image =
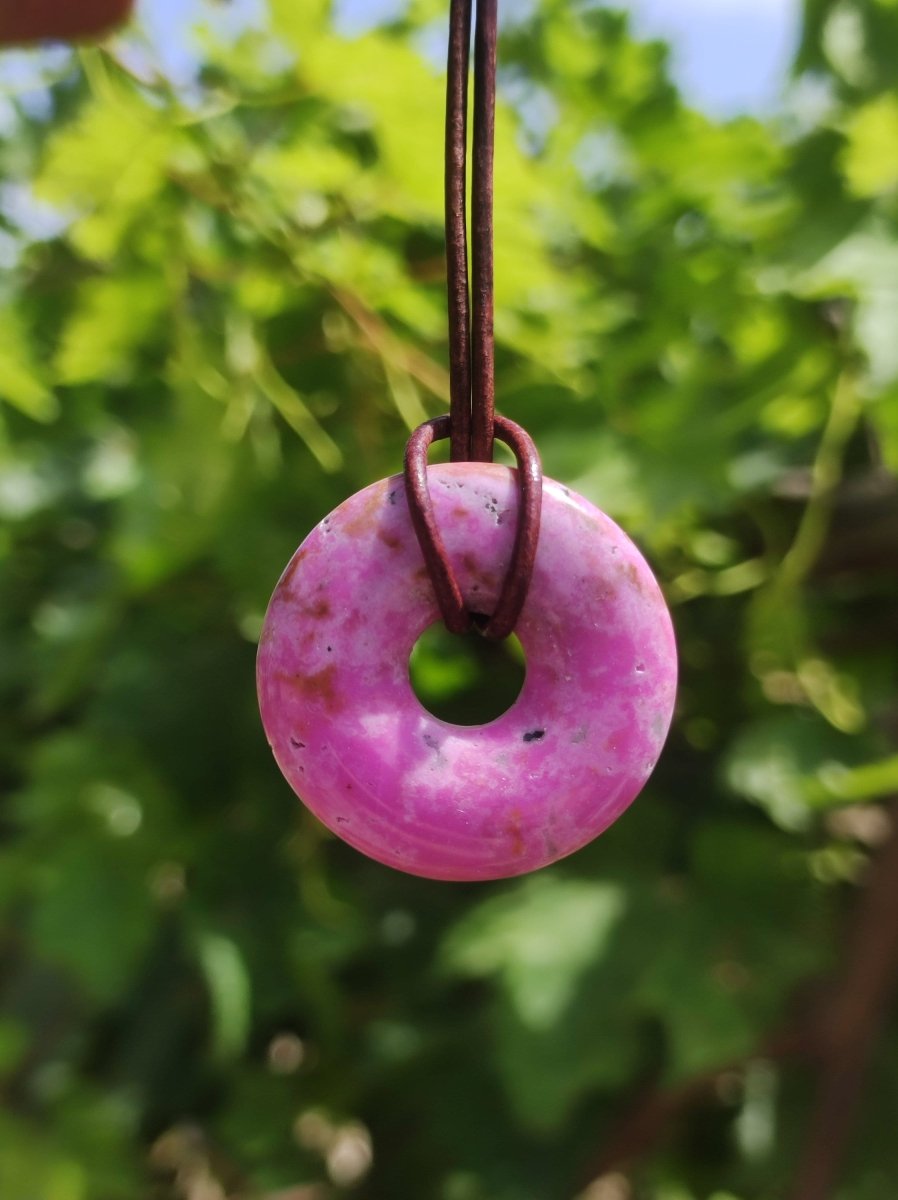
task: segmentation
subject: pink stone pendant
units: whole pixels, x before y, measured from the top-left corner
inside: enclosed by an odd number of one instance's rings
[[[402,475],[374,483],[345,501],[310,533],[289,563],[271,598],[261,638],[256,673],[262,720],[278,764],[294,791],[328,828],[369,857],[412,874],[440,880],[485,880],[518,875],[547,865],[581,848],[608,827],[636,797],[654,768],[669,729],[676,691],[676,652],[671,620],[655,578],[635,546],[608,516],[555,481],[545,479],[540,536],[530,590],[515,632],[526,654],[526,677],[520,696],[508,711],[487,725],[464,727],[446,723],[426,711],[413,693],[407,664],[414,643],[440,615],[409,516]],[[489,614],[495,605],[511,554],[517,510],[516,472],[503,465],[464,462],[429,467],[428,476],[437,522],[469,610]]]

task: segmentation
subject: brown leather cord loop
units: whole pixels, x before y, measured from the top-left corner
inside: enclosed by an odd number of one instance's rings
[[[527,595],[538,543],[542,495],[542,467],[535,444],[524,429],[506,418],[495,415],[494,436],[510,447],[518,463],[519,505],[515,539],[508,571],[493,615],[468,613],[436,522],[427,482],[427,452],[433,441],[450,437],[451,421],[447,414],[424,423],[415,430],[407,444],[405,459],[405,484],[411,518],[433,585],[444,623],[451,632],[461,634],[476,626],[484,636],[497,640],[507,637],[514,629]]]
[[[445,206],[449,328],[450,414],[424,423],[409,437],[405,459],[405,482],[410,514],[446,627],[453,633],[465,633],[475,624],[485,636],[501,640],[512,632],[528,593],[539,533],[542,492],[542,465],[533,441],[521,427],[494,413],[494,349],[493,188],[497,18],[498,0],[477,0],[474,45],[474,108],[471,234],[471,280],[469,284],[466,192],[467,166],[468,81],[473,0],[451,0],[445,135]],[[434,440],[450,439],[452,461],[492,461],[494,439],[498,437],[512,449],[518,462],[519,500],[518,525],[509,569],[494,614],[470,614],[467,610],[435,520],[427,482],[427,450]]]
[[[431,442],[451,437],[451,417],[444,415],[423,423],[412,433],[406,445],[404,474],[407,499],[412,522],[431,580],[445,625],[450,632],[460,634],[468,632],[472,625],[437,525],[427,482],[427,455]]]
[[[518,466],[518,487],[519,499],[515,539],[508,571],[494,612],[482,629],[483,634],[491,639],[500,640],[508,636],[514,629],[526,599],[533,571],[539,535],[542,501],[542,467],[540,457],[532,438],[522,427],[502,416],[494,415],[494,437],[504,442],[514,453]]]

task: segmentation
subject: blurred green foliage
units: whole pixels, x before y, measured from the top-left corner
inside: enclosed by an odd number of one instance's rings
[[[447,5],[416,0],[391,24],[352,41],[333,32],[326,0],[271,0],[268,25],[233,41],[205,30],[197,85],[177,91],[132,37],[32,65],[47,92],[6,97],[15,130],[0,149],[0,553],[0,769],[4,785],[0,949],[0,1195],[5,1200],[328,1200],[352,1193],[381,1200],[762,1200],[782,1194],[802,1141],[813,1077],[765,1048],[840,958],[844,923],[890,819],[881,802],[898,788],[896,681],[898,508],[898,109],[893,88],[898,26],[895,0],[809,0],[794,89],[775,116],[718,123],[685,107],[668,79],[664,47],[633,40],[624,17],[587,0],[543,0],[505,30],[497,137],[497,378],[500,407],[536,435],[547,470],[607,509],[647,549],[673,604],[684,668],[677,724],[657,773],[635,807],[597,843],[537,877],[488,886],[430,884],[373,865],[327,835],[296,802],[274,767],[254,709],[253,654],[268,595],[297,542],[349,492],[398,469],[408,428],[447,406],[441,195],[442,78],[417,49]],[[898,1027],[883,1036],[841,1198],[883,1200],[898,1177]],[[642,1094],[680,1088],[719,1069],[720,1084],[641,1148],[625,1174],[602,1172],[620,1120]],[[453,659],[438,639],[418,660],[418,684],[440,702],[489,705],[493,666]]]

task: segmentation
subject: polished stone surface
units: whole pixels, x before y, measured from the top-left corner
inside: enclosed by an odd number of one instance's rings
[[[527,671],[521,694],[508,711],[486,726],[453,726],[426,712],[414,694],[409,678],[408,657],[420,634],[440,617],[409,518],[402,476],[375,483],[350,498],[313,530],[292,558],[274,592],[263,628],[256,668],[263,725],[280,768],[296,793],[330,830],[376,860],[414,874],[444,880],[481,880],[521,874],[571,854],[609,827],[639,793],[654,767],[668,732],[676,691],[676,651],[671,621],[656,581],[636,547],[611,520],[583,498],[550,479],[545,482],[542,525],[532,585],[516,631],[526,653]],[[514,539],[517,496],[514,470],[497,464],[459,463],[428,468],[436,516],[470,611],[492,611]]]

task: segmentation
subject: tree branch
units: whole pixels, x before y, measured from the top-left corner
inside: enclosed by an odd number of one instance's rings
[[[829,1200],[838,1178],[863,1096],[863,1086],[870,1055],[880,1033],[889,1000],[898,976],[898,800],[891,804],[892,835],[872,864],[870,880],[859,901],[842,981],[826,1011],[821,1031],[822,1063],[817,1099],[810,1121],[791,1200]]]

